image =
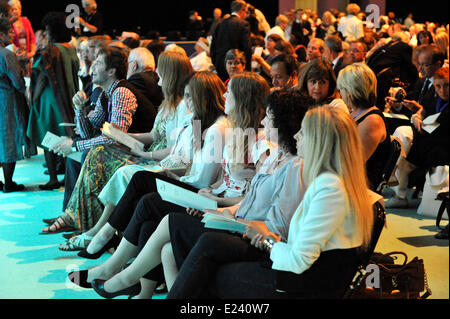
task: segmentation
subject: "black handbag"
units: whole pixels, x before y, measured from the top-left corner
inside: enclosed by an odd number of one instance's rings
[[[424,267],[423,260],[416,257],[409,262],[406,253],[395,251],[387,254],[374,253],[369,263],[370,269],[375,269],[375,271],[369,273],[362,269],[359,270],[350,288],[350,292],[346,297],[352,299],[424,299],[429,297],[432,293],[428,285],[426,273]],[[403,255],[404,259],[403,264],[395,264],[396,255]],[[375,279],[378,271],[379,277]],[[425,294],[421,294],[425,289]]]

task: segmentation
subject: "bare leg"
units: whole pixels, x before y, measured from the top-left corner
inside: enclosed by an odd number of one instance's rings
[[[148,279],[142,278],[140,279],[141,285],[141,289],[140,294],[133,298],[136,299],[152,299],[152,297],[157,285],[157,282]]]
[[[168,291],[170,291],[170,290],[172,286],[175,281],[178,274],[178,269],[173,252],[172,247],[170,242],[166,244],[165,244],[162,250],[161,255],[162,262],[164,271],[164,275]]]
[[[160,223],[155,231],[149,239],[144,247],[131,265],[104,283],[104,288],[106,292],[115,292],[131,286],[135,284],[149,271],[158,266],[161,262],[161,251],[163,246],[170,241],[169,225],[168,220],[168,216],[165,216]]]
[[[94,236],[87,248],[87,252],[90,254],[95,254],[103,248],[114,235],[116,231],[116,229],[112,227],[109,223],[106,223]]]
[[[87,281],[90,282],[95,279],[101,279],[105,280],[110,278],[119,272],[126,264],[131,258],[135,257],[138,253],[138,247],[133,245],[124,238],[123,238],[120,243],[117,249],[114,253],[106,262],[99,266],[91,269],[88,272],[88,277]]]
[[[116,206],[110,203],[107,203],[100,218],[94,227],[87,231],[85,234],[92,237],[96,235],[102,228],[107,222],[109,218],[113,212]],[[103,244],[105,244],[112,238],[110,238]]]

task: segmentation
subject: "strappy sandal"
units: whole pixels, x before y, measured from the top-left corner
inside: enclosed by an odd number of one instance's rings
[[[76,230],[75,228],[69,225],[65,222],[63,218],[59,217],[58,217],[54,223],[47,228],[42,229],[41,233],[39,233],[43,235],[50,234],[55,234],[63,232],[67,232]],[[54,230],[51,229],[53,228]],[[47,231],[44,230],[46,229]]]
[[[92,236],[88,236],[84,234],[83,234],[76,236],[69,239],[66,243],[62,244],[59,245],[59,250],[64,251],[79,251],[84,249],[88,246],[91,241],[93,237]]]

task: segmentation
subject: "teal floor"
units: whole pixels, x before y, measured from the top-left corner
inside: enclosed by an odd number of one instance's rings
[[[78,269],[88,269],[101,263],[111,255],[105,253],[99,260],[89,260],[78,257],[75,252],[63,252],[58,249],[58,245],[66,240],[60,234],[48,235],[38,235],[44,226],[42,218],[52,218],[60,215],[63,197],[63,189],[52,191],[39,191],[37,185],[47,183],[48,177],[44,174],[43,155],[17,163],[14,181],[24,184],[28,188],[25,192],[6,194],[0,191],[0,299],[101,299],[92,289],[83,289],[67,281],[67,272]],[[434,224],[434,218],[418,216],[415,209],[388,210],[387,219],[388,227],[383,231],[376,250],[384,253],[397,250],[405,251],[411,259],[416,256],[424,259],[430,285],[433,292],[432,299],[449,299],[449,241],[433,239],[437,230]],[[158,300],[164,296],[155,296]]]
[[[43,156],[39,155],[28,160],[17,163],[14,180],[26,186],[26,192],[6,194],[0,191],[0,299],[102,299],[91,289],[80,288],[67,280],[67,273],[79,269],[88,269],[105,261],[111,255],[107,253],[97,260],[89,260],[78,257],[76,252],[63,252],[58,249],[58,245],[65,242],[62,234],[40,235],[41,228],[47,226],[42,222],[42,218],[51,218],[61,215],[64,189],[49,191],[39,191],[38,185],[48,182],[48,176],[44,175]],[[60,180],[64,177],[60,175]]]

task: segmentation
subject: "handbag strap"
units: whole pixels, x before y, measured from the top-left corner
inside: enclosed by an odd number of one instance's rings
[[[408,261],[408,257],[406,253],[399,251],[393,251],[384,255],[387,255],[385,256],[398,255],[403,255],[405,258],[404,262],[402,266],[406,265],[407,261]]]

